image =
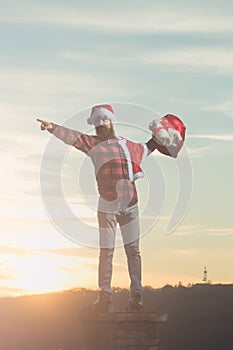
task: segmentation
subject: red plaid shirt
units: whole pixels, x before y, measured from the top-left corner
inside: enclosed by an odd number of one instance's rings
[[[86,154],[90,157],[94,165],[99,194],[104,199],[108,201],[118,200],[123,202],[127,198],[127,202],[129,206],[135,204],[138,200],[136,188],[134,181],[129,181],[129,169],[126,155],[119,143],[119,138],[115,137],[109,140],[103,141],[97,136],[84,134],[76,130],[72,130],[62,126],[52,123],[52,129],[48,130],[53,134],[67,144],[72,145]],[[135,154],[143,151],[142,144],[129,141],[134,150]],[[151,138],[146,144],[150,152],[154,151],[155,145]]]

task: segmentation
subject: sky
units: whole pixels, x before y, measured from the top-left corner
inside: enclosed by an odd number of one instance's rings
[[[0,22],[1,53],[0,58],[1,119],[0,140],[1,163],[0,184],[1,191],[0,272],[0,296],[12,296],[82,287],[87,288],[97,288],[98,249],[78,244],[62,234],[48,215],[41,194],[41,166],[46,149],[53,136],[46,132],[42,133],[36,120],[37,116],[59,124],[76,121],[75,126],[82,131],[90,131],[86,121],[91,106],[100,103],[112,103],[121,123],[117,126],[120,134],[136,141],[146,142],[149,137],[148,125],[154,115],[174,114],[180,117],[186,125],[185,151],[192,168],[191,188],[184,189],[192,193],[187,211],[176,229],[170,235],[166,234],[166,227],[173,210],[180,185],[177,173],[177,161],[155,152],[150,158],[160,167],[160,173],[153,172],[149,159],[145,161],[146,177],[138,181],[139,203],[142,210],[145,198],[159,190],[159,175],[164,181],[166,193],[160,217],[141,239],[141,253],[143,261],[143,284],[159,288],[168,283],[174,285],[181,281],[184,285],[201,282],[203,270],[207,266],[208,278],[213,283],[233,283],[232,262],[233,226],[232,211],[233,101],[233,50],[232,46],[233,30],[233,1],[222,0],[218,1],[116,1],[11,1],[1,3]],[[91,225],[96,226],[95,213],[84,206],[84,199],[77,190],[80,180],[86,189],[89,184],[95,194],[94,174],[82,154],[57,140],[58,153],[65,149],[66,155],[63,165],[62,181],[66,200],[77,215],[82,216]],[[123,247],[115,249],[113,286],[128,287],[129,281]],[[52,164],[56,164],[57,158],[53,157]],[[88,170],[90,177],[85,179]],[[156,206],[160,199],[155,198]]]

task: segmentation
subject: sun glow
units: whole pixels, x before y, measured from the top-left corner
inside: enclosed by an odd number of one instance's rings
[[[60,288],[62,288],[63,283],[60,271],[56,261],[55,261],[50,257],[45,254],[32,257],[26,260],[25,259],[21,260],[20,265],[16,267],[18,271],[21,276],[20,281],[21,286],[20,287],[28,290],[32,292],[45,292]]]
[[[22,291],[23,294],[34,293],[42,293],[78,287],[84,283],[86,285],[93,278],[91,268],[86,266],[88,264],[94,265],[94,262],[89,259],[83,258],[75,258],[69,257],[69,262],[67,257],[54,254],[42,253],[34,256],[24,257],[11,256],[11,261],[8,266],[15,272],[14,287]]]

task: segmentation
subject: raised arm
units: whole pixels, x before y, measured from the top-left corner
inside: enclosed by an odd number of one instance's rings
[[[163,117],[159,120],[154,120],[149,124],[149,128],[152,132],[152,138],[154,141],[159,152],[163,154],[171,157],[176,158],[183,145],[185,138],[185,133],[186,127],[182,121],[177,117],[171,114],[167,114],[167,115]],[[153,148],[152,142],[151,147]]]
[[[65,143],[71,145],[85,153],[88,153],[94,145],[94,136],[84,134],[76,130],[73,130],[56,124],[45,120],[39,119],[36,120],[41,123],[41,130],[47,130],[52,134],[61,140]]]
[[[149,155],[157,148],[157,144],[155,140],[152,138],[150,139],[146,142],[146,143],[148,150],[148,155]]]

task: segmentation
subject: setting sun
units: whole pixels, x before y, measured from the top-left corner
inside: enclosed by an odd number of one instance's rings
[[[90,285],[91,281],[93,278],[94,268],[92,273],[91,269],[86,265],[93,266],[97,263],[92,259],[75,257],[74,259],[56,254],[43,253],[32,256],[26,256],[22,257],[12,256],[8,264],[9,269],[14,270],[14,287],[27,293],[41,293],[70,288],[74,288],[81,284]]]
[[[17,263],[17,267],[16,268],[18,271],[20,282],[20,287],[28,290],[32,292],[45,292],[62,288],[65,284],[62,278],[62,275],[59,270],[59,266],[56,260],[49,256],[50,255],[42,254],[37,256],[31,257],[28,259],[21,259],[21,261]],[[60,258],[60,262],[62,263],[62,259]]]

